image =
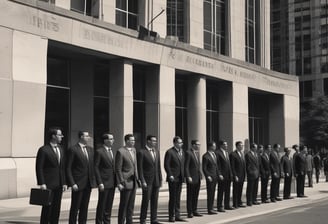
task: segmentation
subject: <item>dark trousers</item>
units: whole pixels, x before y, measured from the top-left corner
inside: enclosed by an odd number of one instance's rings
[[[220,181],[218,182],[218,186],[217,207],[218,209],[223,207],[223,196],[224,198],[224,206],[225,208],[230,207],[230,195],[231,181],[229,180],[223,180],[225,181]]]
[[[86,188],[75,192],[73,191],[72,190],[71,200],[71,204],[69,218],[69,224],[76,224],[77,222],[77,214],[78,216],[78,223],[81,224],[86,224],[87,222],[88,208],[91,191],[91,187],[86,187]]]
[[[267,200],[268,200],[267,194],[267,190],[268,186],[269,178],[261,178],[261,201],[264,202]]]
[[[188,214],[192,214],[196,212],[197,211],[198,199],[200,187],[200,181],[197,182],[199,183],[187,183],[187,212]]]
[[[255,202],[257,201],[258,185],[258,178],[254,179],[247,179],[247,184],[246,195],[247,205],[251,205]]]
[[[235,182],[234,180],[233,185],[233,207],[238,208],[242,203],[242,199],[241,201],[243,187],[244,181]]]
[[[307,171],[308,183],[308,187],[313,187],[313,171]]]
[[[142,190],[142,199],[140,215],[140,221],[141,223],[146,221],[149,202],[150,201],[151,222],[152,223],[157,221],[157,211],[158,203],[159,187],[152,185],[154,184],[147,183],[147,188]]]
[[[304,189],[305,177],[304,173],[303,175],[299,174],[296,178],[297,190],[297,196],[303,196],[304,194]]]
[[[316,183],[320,182],[319,181],[320,173],[320,169],[315,169]]]
[[[180,205],[181,195],[182,185],[182,181],[177,181],[179,182],[169,182],[169,218],[175,218],[173,217],[180,218]]]
[[[42,209],[41,213],[40,224],[49,224],[47,223],[54,224],[58,224],[59,220],[61,204],[62,196],[62,188],[58,188],[53,190],[52,191],[52,196],[51,205],[49,206],[43,206]]]
[[[111,220],[111,216],[113,201],[115,192],[115,188],[111,188],[107,189],[104,189],[104,191],[98,191],[98,202],[96,212],[96,224],[102,224],[102,223],[106,224],[110,224]]]
[[[276,199],[279,195],[279,189],[280,179],[279,177],[277,178],[273,176],[272,177],[270,189],[270,198],[272,199]]]
[[[134,189],[129,190],[125,189],[120,192],[120,199],[118,215],[118,224],[124,224],[124,223],[128,224],[132,224],[133,222],[132,218],[133,214],[135,201],[136,191],[136,187],[132,188]]]
[[[283,197],[286,198],[290,197],[291,191],[291,184],[292,178],[290,175],[289,177],[285,176],[284,181],[284,188]]]
[[[217,183],[217,181],[212,180],[212,182],[209,182],[207,179],[206,183],[207,193],[207,210],[209,211],[213,210],[213,207],[215,195],[215,191]]]

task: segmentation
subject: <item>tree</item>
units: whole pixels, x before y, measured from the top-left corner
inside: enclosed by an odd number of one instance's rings
[[[320,148],[328,146],[328,98],[325,96],[320,96],[318,97],[313,97],[311,100],[301,103],[301,135],[302,143],[314,148]]]

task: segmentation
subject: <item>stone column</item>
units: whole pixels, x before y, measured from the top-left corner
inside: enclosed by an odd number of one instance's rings
[[[114,135],[115,139],[115,143],[116,147],[124,146],[124,135],[131,133],[133,133],[133,66],[131,61],[122,59],[120,60],[115,60],[111,61],[110,66],[110,125],[109,123],[110,130]]]
[[[284,143],[285,147],[290,147],[295,144],[299,144],[300,140],[299,135],[300,137],[300,128],[299,124],[300,120],[300,108],[299,97],[295,96],[283,95],[284,101],[284,106],[283,104],[284,110],[284,117],[285,125],[284,123],[285,137],[285,141]]]
[[[246,148],[248,148],[249,142],[248,105],[248,87],[242,84],[234,83],[224,83],[220,89],[220,106],[219,104],[220,112],[220,116],[219,121],[220,129],[219,127],[220,138],[226,140],[229,146],[229,150],[233,150],[235,147],[234,145],[236,141],[240,141],[244,142]]]
[[[197,76],[199,77],[193,77],[189,80],[188,85],[188,136],[189,142],[184,144],[187,144],[191,147],[190,142],[191,140],[196,139],[200,141],[201,145],[201,154],[206,153],[206,94],[206,79],[203,77]]]
[[[204,21],[203,15],[204,11],[203,6],[203,1],[195,0],[189,0],[191,1],[187,1],[187,9],[185,10],[187,13],[186,19],[190,19],[187,22],[187,28],[188,30],[187,35],[188,33],[187,39],[190,45],[200,48],[204,47],[203,35],[204,31]]]
[[[270,0],[263,0],[259,2],[260,8],[260,18],[259,20],[260,24],[258,32],[260,37],[260,48],[256,50],[256,53],[260,53],[260,65],[265,68],[270,69],[271,64],[270,63],[271,58],[270,51],[270,29],[271,31],[270,24]]]
[[[71,1],[65,0],[56,0],[55,3],[56,6],[69,10],[70,10],[71,4],[70,5]]]
[[[114,2],[117,0],[99,0],[101,1],[100,8],[100,14],[99,19],[112,24],[115,24],[115,14],[116,16],[115,7],[116,3]]]

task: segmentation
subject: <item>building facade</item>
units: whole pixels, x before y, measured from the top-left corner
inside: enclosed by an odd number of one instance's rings
[[[35,158],[38,147],[44,144],[46,130],[51,126],[61,127],[65,136],[64,146],[68,147],[76,142],[79,129],[89,131],[94,138],[92,144],[96,146],[100,143],[99,136],[106,130],[114,134],[116,147],[122,146],[124,134],[135,133],[138,148],[143,146],[147,134],[157,135],[163,160],[165,150],[172,146],[172,136],[179,135],[184,139],[186,149],[193,138],[201,142],[201,153],[206,152],[206,141],[224,139],[228,142],[230,150],[234,150],[234,142],[240,140],[248,146],[251,141],[261,144],[279,143],[283,146],[289,146],[299,142],[299,96],[298,77],[270,71],[270,1],[250,0],[231,1],[217,0],[134,0],[105,0],[101,1],[81,0],[55,0],[47,1],[25,0],[0,0],[0,7],[0,60],[0,134],[2,142],[0,157],[0,190],[0,198],[20,197],[28,194],[30,187],[35,186]]]
[[[286,1],[280,0],[271,0],[272,52],[272,70],[299,76],[300,84],[300,95],[301,101],[317,96],[328,95],[328,0],[290,0]]]

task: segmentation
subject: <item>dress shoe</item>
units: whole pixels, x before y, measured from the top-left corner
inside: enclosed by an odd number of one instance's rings
[[[169,220],[169,222],[175,222],[175,219],[172,217],[170,217]]]
[[[247,206],[252,206],[252,203],[247,203]]]
[[[285,197],[283,197],[284,200],[293,199],[293,197],[289,196]]]
[[[263,200],[262,203],[270,203],[270,200]]]
[[[260,203],[256,201],[255,201],[251,204],[256,205],[260,205]]]
[[[176,216],[175,221],[184,222],[188,222],[186,220],[181,218],[182,217],[177,217]]]
[[[209,215],[213,215],[218,213],[213,210],[209,210],[208,213]]]
[[[144,221],[140,221],[140,224],[146,224],[146,222]]]
[[[189,218],[193,218],[193,214],[188,214],[187,217]]]
[[[197,217],[202,217],[203,215],[198,212],[194,212],[193,215]]]
[[[282,201],[282,199],[278,197],[274,199],[276,199],[276,201]]]
[[[270,201],[275,203],[276,201],[276,199],[270,199],[272,200]]]
[[[243,204],[239,204],[238,207],[244,208],[247,207]]]
[[[306,198],[308,196],[302,195],[299,196],[302,198]]]
[[[230,207],[225,207],[225,210],[234,210],[234,207],[228,206]]]
[[[150,223],[152,224],[162,224],[162,223],[157,221],[153,221],[153,222]]]
[[[226,211],[222,208],[218,208],[218,212],[224,212]]]

